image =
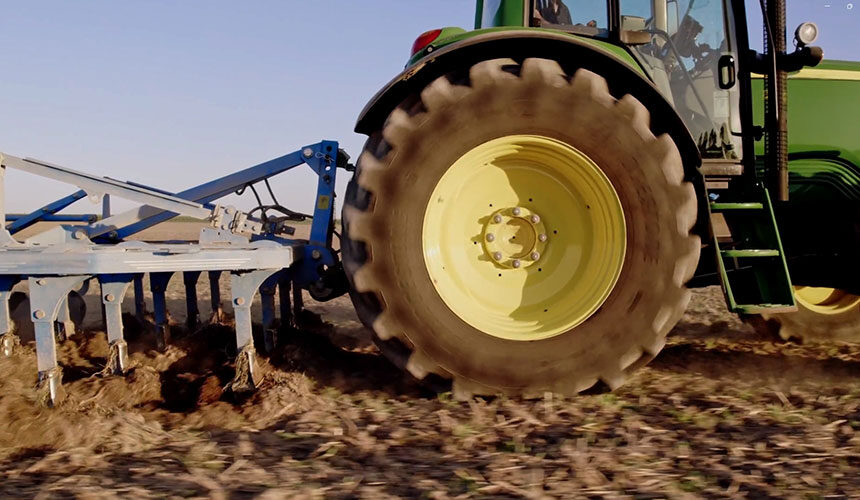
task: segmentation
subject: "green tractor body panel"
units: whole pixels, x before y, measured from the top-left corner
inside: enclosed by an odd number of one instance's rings
[[[789,76],[789,93],[788,116],[789,138],[789,167],[792,202],[833,202],[838,200],[860,202],[860,125],[857,118],[860,112],[860,62],[825,61],[814,68],[804,69]],[[752,84],[754,120],[757,125],[763,125],[763,78],[754,78]],[[764,141],[757,141],[756,146],[756,157],[764,156]]]
[[[813,68],[806,68],[788,76],[788,161],[790,197],[788,202],[778,204],[774,210],[791,272],[792,283],[796,285],[839,288],[855,295],[860,294],[860,270],[858,266],[860,251],[860,233],[857,229],[860,203],[860,123],[857,119],[860,114],[860,62],[825,61]],[[763,78],[752,78],[754,124],[763,125]],[[764,178],[764,141],[757,141],[755,146],[757,174]]]

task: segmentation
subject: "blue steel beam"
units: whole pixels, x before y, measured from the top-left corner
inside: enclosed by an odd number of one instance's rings
[[[324,141],[314,146],[313,157],[304,156],[305,162],[318,174],[318,182],[314,213],[310,236],[311,245],[329,246],[331,233],[329,229],[334,208],[334,190],[337,166],[338,143],[333,141]]]
[[[180,192],[173,196],[203,204],[211,202],[236,191],[247,184],[252,184],[294,168],[305,163],[301,152],[309,147],[316,152],[320,144],[316,144],[300,150]],[[166,211],[150,206],[142,206],[100,221],[92,225],[87,229],[89,237],[99,242],[121,240],[125,238],[176,216],[175,212]]]
[[[80,190],[65,197],[44,206],[29,214],[18,217],[7,228],[10,234],[14,234],[40,221],[48,220],[45,216],[50,216],[67,207],[73,203],[87,196],[85,190]],[[6,220],[13,220],[13,216],[7,216]],[[88,220],[87,222],[93,222]]]
[[[98,220],[99,216],[96,214],[53,214],[51,215],[46,215],[39,218],[38,222],[80,222],[89,224]],[[6,215],[7,222],[17,221],[28,215],[16,214]]]

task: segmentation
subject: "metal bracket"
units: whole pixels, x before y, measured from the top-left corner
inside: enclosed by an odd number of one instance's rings
[[[170,280],[174,272],[155,272],[150,274],[150,285],[153,301],[154,316],[156,332],[156,340],[157,348],[163,351],[166,347],[170,340],[170,332],[169,321],[166,303],[166,290]]]
[[[16,276],[0,276],[0,355],[7,357],[11,356],[20,342],[17,336],[14,332],[14,324],[11,318],[9,301],[11,297],[13,287],[21,280]]]
[[[279,271],[279,269],[263,269],[246,272],[237,271],[231,272],[231,282],[232,300],[234,309],[237,352],[236,367],[236,375],[228,387],[234,392],[248,392],[255,390],[259,380],[256,371],[255,352],[252,334],[251,309],[251,302],[257,290],[265,280]]]
[[[62,373],[57,361],[56,344],[54,323],[57,319],[61,304],[68,296],[71,290],[83,284],[90,276],[79,276],[47,277],[29,277],[31,313],[34,325],[38,371],[39,375],[37,391],[41,402],[46,405],[52,407],[59,403],[64,397],[61,381]]]
[[[103,275],[98,277],[101,288],[101,296],[104,309],[107,334],[110,350],[108,362],[103,372],[105,374],[124,374],[128,368],[128,347],[123,335],[122,313],[121,308],[123,300],[135,276],[131,274],[121,274],[117,275]]]

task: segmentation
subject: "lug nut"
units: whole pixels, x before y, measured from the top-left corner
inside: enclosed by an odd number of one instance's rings
[[[496,239],[495,238],[494,234],[490,233],[486,235],[486,241],[488,242],[492,242]]]
[[[540,223],[540,217],[537,215],[532,215],[530,218],[531,222],[535,224],[537,224],[539,221]]]
[[[538,260],[540,257],[540,253],[536,251],[534,252],[532,252],[530,256],[532,260]]]
[[[494,253],[493,254],[493,258],[498,261],[499,260],[503,259],[501,258],[503,257],[501,252],[496,252]]]
[[[521,261],[517,259],[512,261],[512,266],[515,268],[519,268],[521,265]]]
[[[547,235],[542,233],[541,235],[540,233],[538,237],[539,241],[543,242],[547,241]]]
[[[518,216],[521,214],[521,209],[518,207],[517,207],[513,209],[513,215]]]
[[[493,217],[493,221],[496,223],[501,223],[502,221],[502,217],[498,214]]]

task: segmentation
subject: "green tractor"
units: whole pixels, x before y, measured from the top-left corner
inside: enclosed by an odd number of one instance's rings
[[[434,386],[451,383],[456,397],[500,393],[530,397],[549,391],[567,394],[618,387],[631,372],[655,357],[691,299],[689,288],[721,284],[729,309],[786,338],[860,340],[860,182],[860,64],[822,60],[822,50],[812,46],[818,27],[807,22],[795,32],[796,50],[786,52],[784,0],[761,1],[766,36],[764,54],[750,50],[743,0],[478,0],[474,32],[452,27],[430,31],[417,38],[407,68],[372,99],[360,116],[356,130],[369,136],[348,189],[344,209],[343,259],[358,317],[374,332],[378,346],[394,363]]]

